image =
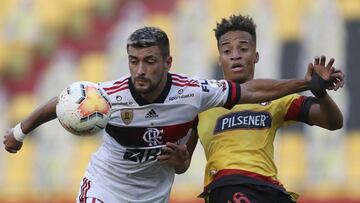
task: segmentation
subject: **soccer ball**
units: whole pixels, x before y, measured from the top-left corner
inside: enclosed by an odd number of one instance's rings
[[[86,81],[79,81],[71,84],[62,91],[58,98],[58,102],[56,106],[56,114],[62,126],[67,130],[73,134],[81,136],[86,136],[94,134],[101,130],[105,128],[110,118],[110,113],[111,105],[109,101],[109,97],[106,93],[101,87],[94,83]]]

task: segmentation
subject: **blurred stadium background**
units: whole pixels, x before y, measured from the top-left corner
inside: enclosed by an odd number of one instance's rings
[[[235,13],[247,14],[253,17],[258,26],[258,49],[260,53],[260,60],[256,69],[256,77],[277,78],[303,77],[308,62],[312,61],[314,56],[323,54],[336,58],[336,67],[341,68],[346,74],[346,87],[335,93],[330,93],[343,111],[346,121],[343,129],[332,132],[315,127],[299,125],[282,130],[275,141],[276,157],[280,178],[288,189],[301,194],[299,202],[349,202],[360,202],[360,106],[360,79],[360,0],[157,0],[0,0],[0,111],[3,112],[0,118],[0,132],[4,131],[18,122],[38,105],[59,94],[64,87],[74,81],[87,80],[95,82],[113,79],[128,73],[125,43],[129,34],[136,29],[145,25],[159,26],[168,33],[171,41],[171,51],[174,58],[173,71],[206,78],[218,78],[222,76],[217,65],[217,57],[215,37],[212,30],[220,19]],[[33,132],[25,141],[23,149],[15,156],[0,149],[0,202],[74,202],[81,179],[90,156],[97,149],[101,140],[100,136],[81,138],[68,134],[55,120]],[[189,172],[176,176],[171,198],[171,203],[193,203],[202,201],[196,197],[202,190],[203,173],[205,161],[202,149],[198,144]]]

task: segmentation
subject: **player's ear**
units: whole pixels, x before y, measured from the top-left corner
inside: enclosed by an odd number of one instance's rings
[[[219,54],[218,58],[218,62],[216,63],[218,63],[218,67],[222,68],[221,60],[221,56]]]
[[[254,64],[255,62],[256,64],[259,60],[259,55],[258,51],[256,51],[255,58]]]
[[[167,56],[165,62],[166,69],[169,71],[172,65],[172,56]]]

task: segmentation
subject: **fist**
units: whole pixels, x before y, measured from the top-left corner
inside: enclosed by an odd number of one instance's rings
[[[3,142],[5,150],[11,153],[17,153],[18,150],[20,150],[23,144],[23,142],[17,141],[14,137],[13,133],[13,129],[8,129],[5,133],[4,137],[4,141]]]

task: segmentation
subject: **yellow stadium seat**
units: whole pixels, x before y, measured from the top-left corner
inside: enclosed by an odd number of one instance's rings
[[[280,39],[285,40],[299,40],[302,35],[302,17],[305,6],[304,5],[304,1],[300,0],[290,0],[292,1],[284,0],[276,0],[272,1],[274,5],[274,11],[276,18],[276,26]]]
[[[3,28],[5,22],[7,18],[14,10],[18,4],[19,0],[3,0],[1,1],[0,14],[0,28]]]
[[[7,67],[4,65],[6,64],[8,59],[9,59],[8,56],[8,52],[7,48],[6,43],[1,37],[0,35],[0,73],[6,69]]]
[[[146,20],[144,24],[149,26],[153,26],[161,28],[161,29],[167,33],[169,38],[170,42],[171,45],[176,43],[172,43],[174,40],[174,29],[173,31],[171,16],[167,14],[159,13],[155,13],[157,14],[151,14]]]
[[[360,193],[358,193],[360,190],[360,184],[359,186],[360,180],[360,131],[355,131],[357,132],[352,132],[347,135],[346,134],[345,140],[346,138],[345,145],[345,155],[344,157],[346,161],[346,183],[348,195],[354,196],[358,198],[360,198]]]
[[[1,187],[0,195],[2,192],[1,198],[12,200],[22,199],[31,195],[34,191],[34,187],[33,174],[35,174],[34,168],[35,160],[34,145],[33,140],[27,139],[21,150],[16,154],[11,154],[7,153],[3,156],[5,165],[4,166],[4,183],[3,185],[7,187]]]
[[[84,55],[83,55],[81,59],[80,60],[78,72],[77,76],[78,80],[83,80],[87,81],[96,82],[105,81],[106,76],[107,62],[106,58],[105,53],[89,53]]]
[[[40,23],[46,28],[54,29],[58,29],[65,25],[65,23],[69,20],[70,16],[70,11],[66,4],[65,5],[65,1],[57,1],[55,4],[53,1],[43,0],[35,0],[35,13],[40,20]]]
[[[347,19],[352,20],[352,19],[359,20],[360,20],[360,1],[358,0],[337,0],[338,6],[342,13],[346,20]]]
[[[223,0],[211,0],[209,1],[212,15],[215,17],[216,22],[219,22],[222,18],[227,17],[232,14],[238,14],[241,12],[247,12],[250,7],[254,4],[253,1],[249,0],[227,0],[225,4]]]
[[[75,139],[76,143],[76,148],[73,149],[73,157],[77,157],[73,160],[73,162],[70,169],[68,170],[72,173],[68,173],[69,179],[71,184],[71,188],[67,188],[70,194],[71,192],[74,197],[76,195],[82,179],[84,177],[85,171],[90,160],[91,155],[98,149],[101,143],[101,138],[98,136],[93,136],[91,137],[82,137],[78,139]]]
[[[93,6],[95,2],[92,0],[79,0],[73,1],[75,0],[65,0],[65,1],[69,7],[71,7],[72,10],[76,12],[83,11],[87,11]]]
[[[27,116],[35,109],[38,104],[36,98],[30,93],[22,93],[17,95],[13,98],[11,102],[9,102],[10,105],[8,109],[9,118],[12,124],[18,123],[20,121]]]

